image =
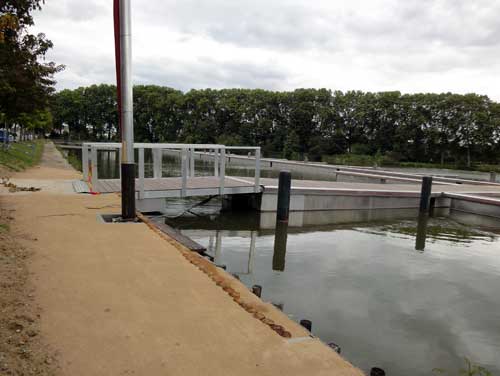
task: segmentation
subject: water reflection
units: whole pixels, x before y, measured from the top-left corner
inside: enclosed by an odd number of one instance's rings
[[[416,232],[416,236],[415,249],[419,251],[424,251],[426,242],[427,232],[428,217],[427,213],[420,213],[418,217]]]
[[[208,237],[207,256],[217,265],[224,265],[224,259],[222,253],[223,251],[222,246],[222,242],[224,231],[220,230],[215,231],[210,233]],[[253,270],[253,259],[256,247],[257,231],[238,231],[239,235],[249,235],[250,239],[249,243],[248,243],[247,260],[244,264],[246,268],[240,269],[233,274],[241,275],[247,275],[252,274]],[[236,234],[233,231],[232,235]]]
[[[272,269],[276,271],[285,271],[285,261],[286,251],[288,232],[288,222],[281,221],[277,221],[276,224],[274,242],[274,248],[272,265]]]
[[[304,317],[313,318],[314,333],[324,341],[338,343],[347,359],[366,371],[378,364],[390,374],[397,375],[428,376],[433,368],[444,368],[452,372],[463,364],[464,355],[495,373],[500,370],[500,302],[497,291],[500,274],[500,242],[497,235],[460,225],[448,219],[432,218],[427,219],[427,231],[420,234],[418,221],[414,220],[359,224],[278,229],[261,229],[257,214],[244,213],[219,215],[212,213],[204,217],[182,217],[169,223],[203,245],[211,244],[209,252],[217,253],[218,263],[226,265],[228,272],[237,274],[246,286],[261,285],[263,289],[263,299],[283,309],[284,313],[296,320]],[[421,245],[425,236],[425,253],[414,252],[417,239]],[[220,236],[220,250],[216,250],[217,236]]]

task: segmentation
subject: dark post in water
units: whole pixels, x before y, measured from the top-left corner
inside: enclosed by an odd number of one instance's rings
[[[281,171],[279,175],[278,193],[277,202],[277,221],[283,221],[287,222],[289,218],[290,193],[291,187],[291,173],[288,171]]]
[[[272,264],[272,269],[276,271],[285,271],[285,260],[287,243],[287,239],[288,223],[283,221],[276,221],[276,226],[274,244],[274,248]]]
[[[422,183],[420,200],[420,204],[417,227],[415,249],[419,251],[424,251],[425,247],[427,231],[427,224],[428,218],[431,208],[432,178],[431,176],[426,176],[422,178]]]
[[[418,217],[416,236],[415,249],[419,251],[424,251],[426,243],[427,229],[427,225],[428,217],[425,213],[421,213]]]
[[[419,212],[422,213],[428,213],[430,208],[430,202],[432,187],[432,177],[430,176],[426,176],[422,178],[422,183],[420,201],[420,207]]]

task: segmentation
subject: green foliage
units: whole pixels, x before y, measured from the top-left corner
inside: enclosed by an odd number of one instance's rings
[[[400,164],[393,154],[391,153],[384,155],[378,153],[374,155],[358,154],[342,154],[330,156],[323,156],[323,162],[330,164],[340,165],[363,166],[387,166],[385,167],[394,166],[400,166]]]
[[[45,57],[48,51],[54,45],[41,33],[34,35],[29,33],[29,27],[33,25],[32,11],[41,9],[42,0],[3,0],[0,4],[0,113],[2,124],[10,128],[13,125],[18,125],[22,128],[42,131],[51,125],[50,114],[47,109],[49,95],[54,92],[54,74],[64,68],[52,62],[46,62]]]
[[[241,89],[206,90],[192,90],[185,93],[169,88],[150,85],[134,87],[134,105],[135,137],[137,141],[240,144],[261,146],[265,156],[282,157],[293,159],[325,160],[333,163],[389,166],[404,163],[428,163],[473,168],[478,161],[495,165],[500,162],[500,105],[483,96],[474,94],[458,95],[449,93],[403,95],[398,92],[365,93],[360,91],[334,92],[324,89],[299,89],[289,92]],[[50,103],[56,128],[67,124],[71,138],[97,140],[118,138],[115,87],[108,84],[62,91],[54,95]]]
[[[71,150],[69,150],[65,153],[60,147],[56,146],[56,147],[62,155],[74,169],[78,171],[82,171],[83,167],[82,166],[82,162],[81,157],[79,157]]]
[[[82,163],[80,158],[73,154],[69,154],[67,158],[67,159],[71,166],[77,170],[78,171],[82,171]]]
[[[0,223],[0,233],[3,232],[8,232],[10,229],[9,225],[5,223]]]
[[[472,363],[469,359],[465,358],[465,368],[460,369],[458,375],[463,376],[493,376],[493,374],[485,368],[476,364]],[[442,369],[437,368],[432,370],[435,375],[451,375],[447,371]]]
[[[33,142],[26,142],[14,143],[7,149],[0,148],[0,165],[7,167],[9,169],[16,171],[21,171],[29,167],[31,167],[39,163],[43,150],[44,144],[43,140],[37,140]]]

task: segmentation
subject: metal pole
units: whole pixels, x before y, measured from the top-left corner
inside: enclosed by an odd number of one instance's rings
[[[225,148],[223,147],[220,152],[220,165],[219,184],[219,193],[222,197],[224,195],[225,177],[225,165],[226,159],[225,152]]]
[[[135,220],[135,173],[134,150],[133,106],[132,68],[131,64],[131,9],[130,0],[120,0],[119,13],[120,35],[120,45],[121,111],[121,130],[122,144],[121,167],[122,207],[122,220]]]
[[[98,169],[97,148],[93,145],[91,148],[91,167],[92,175],[91,180],[92,188],[95,192],[97,188],[98,173]]]
[[[214,149],[214,176],[217,177],[219,176],[219,151],[218,149]]]
[[[257,194],[260,190],[260,166],[261,150],[259,146],[255,151],[255,191]]]
[[[88,173],[89,173],[88,169],[89,163],[88,164],[89,160],[88,146],[84,143],[82,145],[82,168],[83,178],[86,183],[88,180]]]
[[[153,159],[153,177],[156,178],[161,178],[162,176],[162,150],[160,149],[152,149]]]
[[[139,198],[142,199],[144,198],[144,186],[145,182],[144,181],[145,175],[144,154],[144,148],[140,148],[139,151],[139,172],[138,176],[139,180]]]
[[[181,151],[181,197],[185,197],[186,196],[187,184],[187,178],[188,170],[187,165],[188,161],[187,156],[187,150],[188,149],[184,148]]]
[[[191,177],[195,177],[195,168],[194,151],[195,150],[194,148],[190,148],[190,153],[189,155],[190,159],[189,163],[190,165],[190,169],[189,176]]]

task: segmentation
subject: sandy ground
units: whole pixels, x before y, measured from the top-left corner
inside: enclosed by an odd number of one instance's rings
[[[38,192],[0,193],[1,206],[10,209],[12,233],[31,256],[28,264],[29,282],[33,288],[34,303],[40,307],[40,338],[58,353],[56,374],[65,375],[272,375],[283,373],[289,375],[362,375],[359,371],[317,339],[310,337],[306,331],[271,305],[260,301],[241,283],[199,257],[153,231],[145,224],[104,224],[97,220],[98,213],[119,212],[119,198],[114,194],[93,196],[72,194],[63,185],[79,176],[65,164],[58,152],[49,143],[40,167],[14,176],[16,184],[43,184],[48,181],[53,182]]]
[[[50,347],[45,339],[40,333],[41,308],[35,301],[35,287],[29,271],[29,262],[33,255],[33,250],[22,245],[23,240],[36,241],[30,234],[20,231],[9,230],[13,227],[16,212],[12,205],[7,203],[0,194],[0,375],[55,375],[57,367],[56,354]],[[12,171],[0,166],[0,178],[4,179],[12,176]],[[9,191],[0,186],[0,192],[5,193]]]

